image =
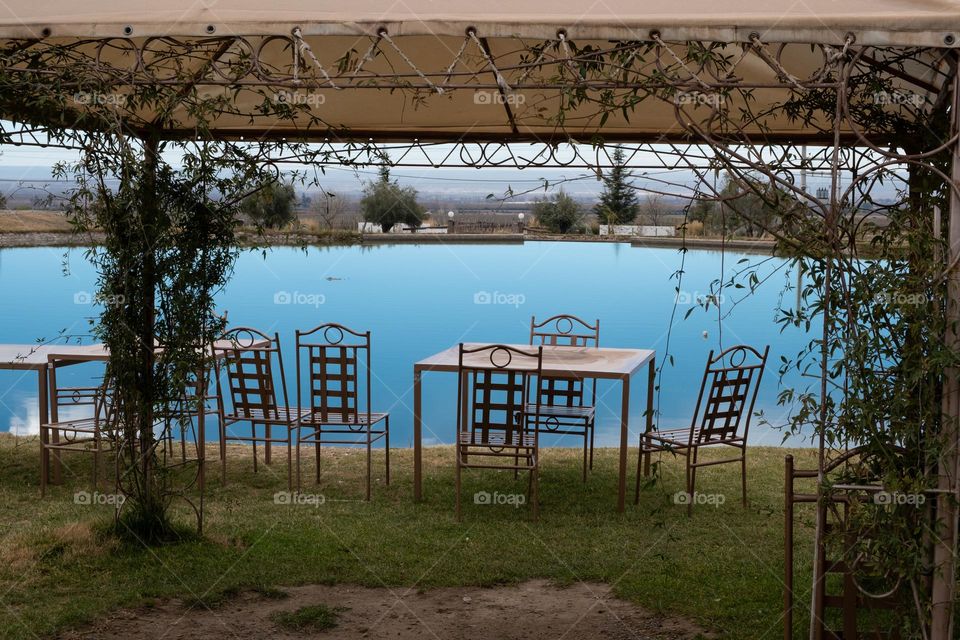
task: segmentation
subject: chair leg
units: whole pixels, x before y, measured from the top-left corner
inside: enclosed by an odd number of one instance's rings
[[[688,495],[687,510],[688,518],[692,513],[692,509],[695,498],[695,491],[696,473],[697,469],[696,465],[698,457],[698,447],[692,447],[692,465],[691,462],[691,448],[687,449],[688,487]]]
[[[92,478],[93,490],[95,493],[98,489],[101,441],[98,434],[94,434],[94,454]]]
[[[254,473],[258,473],[258,464],[257,441],[256,442],[257,434],[256,424],[251,423],[252,434],[253,440],[252,439],[253,457],[253,465]]]
[[[40,468],[41,477],[40,481],[41,487],[41,497],[45,497],[46,490],[49,471],[49,450],[45,444],[50,433],[41,426],[41,445]],[[47,438],[43,438],[45,434]]]
[[[587,481],[588,459],[588,454],[589,438],[588,433],[585,429],[584,436],[583,463],[582,480],[585,484]]]
[[[367,425],[367,438],[366,447],[367,451],[366,468],[366,500],[371,501],[371,479],[372,457],[371,425]]]
[[[265,441],[264,444],[265,456],[264,461],[266,465],[271,465],[271,460],[272,444],[270,440],[272,436],[273,426],[267,422],[264,426]]]
[[[531,475],[533,480],[533,484],[531,497],[533,512],[533,519],[536,523],[539,519],[539,482],[538,461],[535,454],[535,457],[531,471]]]
[[[461,452],[458,444],[456,454],[457,458],[456,463],[455,486],[456,499],[455,506],[455,517],[458,522],[462,522],[461,503],[461,482],[462,484],[461,475],[462,471],[461,460]]]
[[[226,437],[227,439],[226,427],[221,419],[220,430],[220,439],[219,446],[221,465],[221,482],[223,486],[226,486],[227,481],[226,472]]]
[[[516,481],[519,476],[519,461],[520,457],[519,453],[519,449],[515,449],[514,462],[514,480]],[[524,421],[523,426],[523,431],[521,432],[518,430],[517,436],[519,440],[516,444],[518,445],[522,439],[523,433],[525,433],[529,426],[525,419]]]
[[[53,465],[53,484],[58,485],[62,484],[62,469],[63,465],[60,450],[56,448],[53,448],[50,453]],[[53,445],[58,445],[60,441],[60,429],[53,429],[50,435],[51,441]]]
[[[641,469],[645,457],[644,454],[644,442],[642,437],[639,449],[638,461],[636,479],[635,494],[634,505],[639,505],[639,497],[641,485]]]
[[[313,442],[314,449],[313,456],[317,459],[316,468],[314,472],[315,477],[314,482],[320,485],[320,427],[318,426],[313,430],[314,444]]]
[[[286,443],[287,447],[288,487],[288,491],[293,491],[293,481],[292,438],[293,429],[287,426],[287,439]]]
[[[301,490],[301,442],[300,431],[297,429],[296,446],[295,444],[296,450],[295,454],[296,460],[296,487],[298,494]]]
[[[589,463],[589,467],[591,471],[593,470],[594,452],[595,419],[591,419],[589,424],[590,436],[590,446]]]
[[[385,483],[388,487],[390,483],[390,446],[389,435],[390,431],[389,420],[389,415],[385,419],[385,455],[386,477]]]
[[[745,510],[747,507],[747,481],[746,458],[746,451],[744,447],[742,452],[741,463],[742,487],[742,506]]]
[[[648,435],[643,436],[644,450],[643,458],[644,462],[644,477],[649,477],[651,470],[651,449],[652,441]]]

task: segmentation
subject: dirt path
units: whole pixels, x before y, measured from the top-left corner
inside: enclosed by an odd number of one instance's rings
[[[283,589],[289,596],[279,600],[248,592],[213,609],[189,608],[178,602],[115,614],[86,629],[66,634],[62,638],[163,638],[169,640],[212,638],[327,638],[332,640],[375,639],[409,640],[438,638],[443,640],[512,639],[537,640],[564,638],[571,640],[678,640],[712,636],[687,620],[653,615],[625,601],[613,598],[607,585],[581,583],[561,589],[539,579],[514,586],[491,588],[446,588],[421,592],[398,589],[374,589],[352,586],[306,586]],[[340,609],[338,627],[319,633],[285,632],[270,620],[271,613],[321,604]]]

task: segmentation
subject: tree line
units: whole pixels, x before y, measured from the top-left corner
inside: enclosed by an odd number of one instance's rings
[[[699,199],[694,198],[683,212],[683,223],[688,234],[699,235],[756,238],[780,227],[783,219],[788,218],[800,204],[782,191],[774,192],[758,181],[726,175],[716,192]],[[617,146],[612,153],[612,167],[601,177],[603,188],[592,210],[596,224],[631,225],[639,220],[648,225],[662,226],[677,218],[669,213],[662,194],[649,194],[641,200],[626,161],[623,149]],[[417,189],[402,185],[391,178],[389,166],[379,168],[379,178],[365,183],[360,204],[360,211],[363,221],[379,226],[385,234],[398,225],[418,229],[428,217],[426,209],[419,203]],[[283,228],[296,221],[297,195],[293,185],[278,180],[261,186],[241,203],[241,212],[255,225],[266,228]],[[550,232],[566,234],[589,232],[588,210],[561,188],[536,202],[532,210],[531,226]],[[335,194],[324,191],[312,209],[329,225],[344,211]]]

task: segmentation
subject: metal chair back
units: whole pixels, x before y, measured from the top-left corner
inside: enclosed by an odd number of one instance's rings
[[[747,345],[738,345],[727,349],[716,355],[711,351],[708,357],[690,430],[690,445],[720,443],[731,440],[746,441],[753,410],[769,351],[768,345],[762,353]]]
[[[234,416],[246,420],[264,420],[283,421],[279,408],[274,376],[276,365],[279,375],[284,407],[288,406],[286,383],[278,333],[271,336],[249,327],[238,327],[227,330],[212,347],[218,372],[216,377],[218,401],[222,403],[227,395],[231,400]],[[223,393],[219,372],[221,367],[225,370],[228,384],[228,393]]]
[[[535,316],[531,318],[530,345],[539,345],[581,347],[599,347],[599,319],[592,325],[575,316],[567,314],[558,314],[538,323]],[[539,390],[540,402],[545,406],[584,407],[584,380],[575,378],[549,376],[540,379]],[[591,385],[591,403],[595,402],[595,380]]]
[[[542,371],[542,347],[524,350],[504,345],[489,345],[478,347],[466,347],[461,342],[459,352],[458,399],[459,407],[457,425],[458,433],[471,433],[472,445],[489,443],[491,434],[502,434],[504,444],[517,443],[524,428],[525,400],[532,378],[539,379]],[[539,400],[536,404],[539,419]]]
[[[369,331],[357,332],[341,324],[326,323],[307,331],[296,331],[298,397],[302,402],[304,383],[308,384],[307,392],[311,412],[303,424],[333,422],[360,425],[362,417],[370,425],[371,389],[371,335]],[[360,368],[364,369],[364,375],[360,376]]]

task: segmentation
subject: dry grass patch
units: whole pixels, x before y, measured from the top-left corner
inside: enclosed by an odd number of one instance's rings
[[[72,231],[72,227],[64,215],[60,212],[40,211],[0,211],[0,233],[66,233]]]

